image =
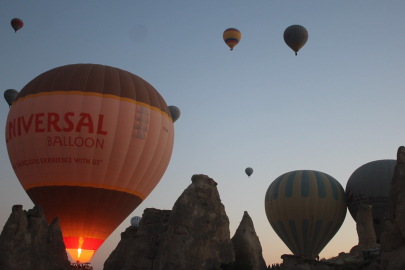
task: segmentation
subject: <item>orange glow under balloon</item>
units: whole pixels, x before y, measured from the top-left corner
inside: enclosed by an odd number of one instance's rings
[[[95,252],[95,250],[74,249],[66,249],[66,250],[75,262],[89,262],[93,256]]]

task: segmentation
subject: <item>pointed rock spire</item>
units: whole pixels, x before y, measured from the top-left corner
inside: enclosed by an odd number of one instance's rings
[[[36,206],[28,211],[23,210],[21,205],[13,205],[12,212],[3,229],[0,235],[0,269],[17,270],[71,270],[70,265],[65,248],[58,218],[56,216],[49,226],[47,222],[41,206]]]
[[[250,262],[254,270],[263,270],[267,269],[266,264],[263,258],[262,252],[262,248],[258,237],[255,231],[254,225],[252,220],[247,211],[245,211],[242,220],[233,237],[232,242],[234,246],[235,256],[235,261],[240,262]]]

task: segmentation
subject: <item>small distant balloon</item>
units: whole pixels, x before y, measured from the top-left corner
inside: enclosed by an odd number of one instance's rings
[[[22,20],[18,18],[15,18],[11,20],[11,25],[12,27],[15,31],[16,32],[23,27],[24,24]]]
[[[300,25],[290,25],[284,32],[284,40],[287,45],[295,52],[295,56],[297,53],[306,43],[308,39],[308,32],[305,27],[304,27]]]
[[[181,114],[180,109],[178,107],[174,106],[168,106],[170,112],[172,117],[173,123],[178,120]]]
[[[15,100],[19,92],[17,90],[13,89],[9,89],[4,92],[4,97],[9,106],[10,108],[12,104]]]
[[[234,50],[233,49],[239,42],[241,38],[241,33],[238,29],[234,28],[229,28],[225,30],[223,34],[223,38],[225,42],[230,48],[230,50]]]
[[[142,217],[137,216],[133,216],[135,217],[132,217],[130,221],[131,225],[132,226],[139,227],[140,222],[141,218]]]
[[[250,177],[252,175],[253,171],[254,170],[250,167],[248,167],[245,169],[245,173]]]

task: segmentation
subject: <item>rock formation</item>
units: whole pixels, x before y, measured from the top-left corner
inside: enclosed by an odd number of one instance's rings
[[[357,246],[353,247],[350,252],[351,255],[356,255],[362,257],[363,250],[377,248],[377,240],[376,235],[373,224],[372,210],[372,206],[366,203],[362,203],[359,207],[356,217],[357,222],[356,223],[356,227],[359,241]]]
[[[61,230],[59,224],[58,218],[55,218],[49,226],[47,223],[41,207],[37,206],[27,212],[23,210],[21,205],[14,205],[10,216],[4,227],[0,237],[0,269],[15,270],[70,270],[70,264],[66,253]]]
[[[160,210],[152,208],[147,208],[144,211],[139,228],[131,226],[126,229],[126,231],[121,234],[121,240],[115,250],[113,251],[104,264],[104,270],[125,270],[129,269],[146,270],[153,269],[154,262],[157,254],[161,238],[163,234],[167,229],[167,226],[171,210]]]
[[[227,263],[234,261],[235,257],[232,243],[230,239],[229,220],[226,214],[224,205],[221,202],[217,187],[217,183],[212,179],[205,175],[192,175],[192,183],[181,195],[175,203],[171,214],[169,220],[168,228],[162,238],[157,258],[157,263],[154,267],[154,270],[209,270],[215,267],[218,268],[222,262]]]
[[[234,261],[235,257],[232,243],[230,239],[229,222],[224,206],[221,202],[217,188],[217,182],[205,175],[193,175],[191,185],[183,192],[174,205],[172,210],[146,209],[141,220],[139,229],[136,231],[130,227],[122,234],[120,242],[104,264],[104,270],[127,270],[131,269],[142,270],[210,270],[214,268],[218,268],[221,263],[228,263]]]
[[[252,266],[253,270],[267,270],[266,264],[263,258],[262,253],[262,248],[258,237],[255,231],[254,227],[253,222],[247,211],[245,211],[242,220],[233,237],[232,242],[234,247],[235,255],[235,261],[240,262],[250,262]]]
[[[405,269],[405,147],[401,146],[398,150],[397,155],[397,163],[392,181],[390,194],[386,206],[383,221],[383,229],[381,235],[381,250],[382,248],[381,263],[382,269]]]
[[[282,270],[381,270],[377,259],[375,259],[364,261],[362,260],[352,261],[353,257],[348,253],[341,252],[337,257],[332,258],[328,260],[324,260],[319,261],[308,258],[302,256],[286,255],[282,255],[283,263],[278,267],[273,267],[273,269]]]

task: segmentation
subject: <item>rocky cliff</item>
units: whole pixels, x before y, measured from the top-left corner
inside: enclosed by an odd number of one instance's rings
[[[126,231],[121,234],[121,240],[115,250],[111,254],[104,264],[104,270],[123,270],[130,269],[145,270],[154,269],[154,264],[159,247],[162,236],[166,231],[171,211],[169,210],[161,210],[152,208],[148,208],[144,211],[139,228],[131,226],[126,229]]]
[[[383,221],[383,229],[381,235],[381,247],[382,253],[381,258],[382,262],[381,266],[383,270],[400,269],[405,269],[405,147],[401,146],[398,150],[397,155],[397,163],[392,181],[390,194],[386,206]]]
[[[228,263],[234,261],[235,257],[232,243],[230,239],[229,222],[224,206],[221,202],[217,187],[217,182],[205,175],[194,175],[191,183],[174,204],[172,211],[153,209],[145,209],[138,231],[129,228],[122,235],[121,241],[104,264],[104,270],[127,270],[131,269],[142,270],[210,270],[214,268],[218,268],[221,263]]]
[[[205,175],[192,175],[192,184],[183,192],[175,203],[169,219],[167,231],[163,234],[157,258],[157,263],[153,270],[209,270],[220,265],[221,262],[230,262],[235,260],[232,242],[230,241],[229,220],[226,214],[224,205],[221,202],[217,187],[217,183],[212,179]]]
[[[70,264],[66,253],[61,230],[59,224],[58,218],[55,218],[49,226],[41,208],[37,206],[27,212],[23,210],[21,205],[14,205],[10,216],[4,227],[0,237],[0,269],[15,270],[70,270]]]
[[[376,259],[364,261],[358,261],[352,262],[346,257],[351,255],[343,252],[338,256],[334,258],[339,260],[338,261],[334,260],[333,261],[327,260],[318,261],[300,256],[288,255],[282,255],[283,263],[279,266],[273,267],[270,269],[279,270],[380,270],[379,264]],[[401,268],[397,270],[402,270]],[[343,261],[340,260],[343,259]]]
[[[252,220],[247,211],[245,211],[242,220],[233,237],[232,242],[234,247],[235,255],[235,261],[240,262],[250,262],[254,270],[267,270],[266,264],[263,258],[262,252],[262,248],[258,237],[255,231],[254,225]]]
[[[356,227],[359,241],[358,245],[354,246],[350,252],[352,255],[356,255],[362,257],[363,255],[363,250],[374,249],[372,248],[377,248],[378,244],[377,243],[377,239],[373,224],[372,210],[372,206],[366,203],[362,203],[359,207],[356,217]]]

